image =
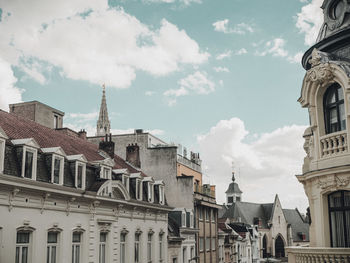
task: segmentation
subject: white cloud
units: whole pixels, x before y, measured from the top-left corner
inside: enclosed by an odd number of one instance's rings
[[[228,72],[226,73],[230,72],[228,68],[226,67],[214,67],[214,69],[213,67],[214,71],[219,72]]]
[[[243,192],[243,200],[247,201],[264,203],[265,202],[273,202],[275,194],[278,194],[284,206],[292,208],[299,206],[303,211],[306,207],[306,197],[303,190],[303,186],[298,182],[294,175],[301,173],[302,162],[305,155],[303,148],[303,142],[302,134],[306,127],[294,125],[288,126],[250,138],[249,143],[246,140],[249,133],[245,128],[243,121],[237,118],[233,118],[229,120],[221,120],[205,134],[198,136],[197,140],[204,166],[203,173],[209,176],[211,184],[216,184],[218,189],[222,189],[222,191],[217,191],[217,198],[219,202],[225,202],[225,196],[224,192],[231,181],[231,171],[232,161],[234,163],[237,180]]]
[[[225,19],[223,20],[219,20],[215,22],[212,24],[214,28],[215,31],[222,32],[226,34],[233,33],[242,35],[248,33],[253,33],[254,31],[253,27],[251,25],[244,23],[240,23],[232,27],[229,27],[229,19]]]
[[[12,69],[10,63],[9,63],[0,57],[0,109],[7,111],[9,109],[8,105],[12,103],[17,103],[22,101],[21,91],[20,89],[16,87],[17,78],[15,77]]]
[[[299,52],[297,53],[296,54],[292,56],[288,56],[287,60],[291,63],[299,63],[300,65],[303,54],[302,52]]]
[[[221,60],[225,58],[227,58],[231,56],[232,52],[233,51],[230,50],[226,51],[222,53],[217,55],[216,58],[217,60]]]
[[[268,41],[265,43],[263,51],[257,51],[257,53],[256,54],[260,56],[265,56],[268,54],[270,54],[274,56],[285,57],[288,55],[288,51],[285,50],[285,40],[280,38],[276,38],[271,41]]]
[[[145,94],[147,96],[153,96],[155,93],[155,91],[146,91]]]
[[[315,43],[317,36],[323,22],[323,16],[322,9],[320,8],[323,2],[323,0],[313,0],[309,3],[308,1],[300,1],[308,4],[302,7],[301,12],[297,14],[297,19],[296,26],[300,31],[300,32],[305,34],[305,44],[309,46]]]
[[[244,48],[239,49],[238,52],[237,50],[235,54],[237,55],[241,55],[246,54],[249,52]]]
[[[186,6],[187,6],[193,3],[202,3],[202,1],[200,0],[177,0],[179,1],[173,0],[143,0],[143,2],[148,3],[169,3],[167,4],[173,3],[177,3],[177,2]]]
[[[158,29],[152,29],[122,9],[108,8],[108,1],[79,0],[75,1],[64,0],[60,1],[53,1],[38,0],[34,2],[6,1],[1,3],[0,7],[3,11],[3,19],[0,23],[0,57],[19,67],[30,76],[41,83],[45,82],[40,65],[21,62],[30,59],[43,62],[58,67],[64,76],[76,80],[86,80],[95,84],[107,83],[105,85],[120,88],[129,87],[136,76],[136,71],[141,70],[155,76],[162,76],[178,70],[182,64],[198,65],[208,60],[209,53],[201,51],[197,42],[190,38],[185,31],[164,19],[162,20]]]
[[[204,72],[196,71],[195,73],[191,74],[184,78],[178,81],[180,88],[176,89],[172,89],[166,90],[163,94],[166,98],[166,100],[169,106],[172,106],[176,104],[176,97],[188,95],[192,93],[202,95],[206,95],[214,91],[215,89],[215,83],[208,79],[207,74],[208,73]]]
[[[97,111],[89,113],[69,113],[67,117],[69,118],[81,120],[79,121],[85,121],[96,120],[98,118],[99,114],[99,112]]]

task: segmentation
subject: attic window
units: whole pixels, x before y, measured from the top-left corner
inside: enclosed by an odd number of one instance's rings
[[[22,168],[22,171],[21,176],[27,178],[31,179],[36,180],[36,169],[37,153],[37,149],[26,146],[23,146]]]
[[[86,170],[86,164],[81,162],[76,161],[75,172],[75,184],[76,188],[85,190],[85,186]]]
[[[53,154],[52,159],[51,178],[51,182],[62,185],[63,183],[64,165],[64,157],[63,157]]]
[[[105,179],[111,179],[111,168],[103,166],[102,167],[100,174],[100,178]]]
[[[122,176],[122,184],[124,185],[128,192],[129,192],[129,176],[128,176],[124,174]]]
[[[136,179],[136,199],[138,200],[142,200],[142,183],[140,179]]]
[[[148,200],[149,202],[153,202],[154,192],[154,185],[150,182],[147,183]]]
[[[181,223],[182,227],[186,227],[186,212],[184,211],[182,211],[182,220],[181,221],[182,225]]]
[[[160,185],[159,186],[159,203],[163,205],[164,203],[164,186]]]

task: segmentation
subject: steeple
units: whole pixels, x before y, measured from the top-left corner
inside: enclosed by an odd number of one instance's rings
[[[99,136],[105,136],[106,134],[110,134],[110,122],[108,116],[107,106],[105,92],[105,84],[103,84],[103,91],[101,104],[100,109],[99,118],[97,122],[97,130],[96,135]]]
[[[235,177],[234,166],[232,162],[232,181],[229,186],[226,192],[226,197],[227,205],[231,205],[237,201],[241,201],[241,198],[242,192],[239,187],[237,183],[235,181]]]

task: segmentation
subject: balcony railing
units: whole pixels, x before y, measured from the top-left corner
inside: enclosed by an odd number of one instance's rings
[[[327,157],[344,153],[348,151],[347,146],[347,135],[345,131],[341,131],[335,133],[329,134],[320,138],[321,152],[321,157]]]
[[[350,263],[350,248],[328,248],[312,247],[314,248],[308,247],[290,247],[286,248],[288,255],[288,263]]]
[[[201,173],[201,166],[190,160],[178,154],[177,157],[177,161],[182,164],[200,173]]]
[[[200,185],[195,185],[195,192],[204,195],[214,198],[215,198],[215,191],[214,191],[207,187]]]

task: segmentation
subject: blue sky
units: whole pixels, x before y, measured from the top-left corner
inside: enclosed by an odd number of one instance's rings
[[[101,94],[101,87],[104,82],[107,88],[107,103],[114,133],[130,132],[135,128],[143,128],[169,142],[181,143],[191,149],[201,152],[206,180],[222,189],[229,183],[231,168],[233,162],[247,200],[254,201],[272,202],[274,194],[280,194],[281,201],[290,207],[297,205],[303,209],[307,206],[301,186],[293,175],[300,172],[303,156],[301,135],[308,122],[307,111],[302,109],[297,102],[300,92],[304,71],[300,64],[301,55],[313,43],[322,19],[319,0],[222,0],[212,1],[206,0],[82,1],[14,1],[4,1],[0,3],[0,69],[0,89],[3,95],[0,99],[0,108],[7,110],[7,104],[19,101],[38,100],[66,112],[65,125],[75,129],[86,128],[90,135],[94,135]],[[290,181],[289,196],[281,188],[287,177]],[[276,186],[266,193],[266,187],[271,185],[274,181]],[[217,198],[222,202],[224,197],[221,192]]]

